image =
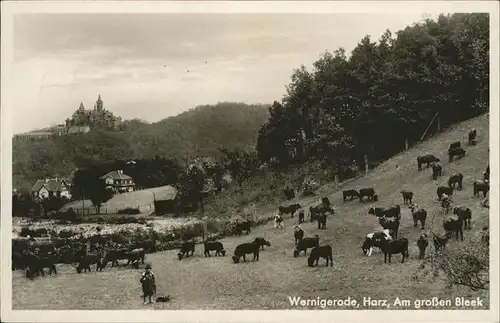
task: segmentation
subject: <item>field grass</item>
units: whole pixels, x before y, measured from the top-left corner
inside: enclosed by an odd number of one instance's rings
[[[375,218],[367,214],[370,203],[349,202],[343,203],[341,192],[325,191],[336,208],[336,214],[328,219],[327,230],[318,230],[314,222],[301,225],[307,235],[319,234],[322,245],[328,243],[334,248],[334,267],[325,267],[322,259],[319,267],[308,268],[305,257],[292,258],[293,238],[292,226],[296,223],[296,219],[285,218],[285,230],[274,229],[271,223],[255,229],[248,235],[221,239],[229,254],[225,257],[204,258],[201,244],[196,246],[195,256],[178,261],[175,250],[148,255],[145,262],[151,263],[157,278],[158,294],[169,294],[173,299],[169,302],[143,306],[139,281],[140,270],[107,268],[101,273],[77,274],[72,266],[58,265],[59,275],[29,281],[19,272],[13,272],[13,309],[172,309],[292,309],[287,297],[314,298],[318,297],[353,298],[361,302],[365,296],[377,299],[394,299],[398,297],[411,300],[436,297],[448,300],[458,296],[484,298],[485,309],[489,309],[489,291],[474,292],[463,288],[446,289],[442,280],[417,282],[410,278],[420,264],[416,242],[420,232],[420,228],[413,228],[409,209],[402,205],[402,222],[399,235],[410,240],[410,260],[401,265],[399,255],[394,256],[392,264],[383,264],[383,254],[375,250],[371,257],[363,257],[360,246],[365,235],[380,227]],[[441,211],[437,201],[436,188],[447,180],[449,174],[458,171],[464,173],[464,190],[454,193],[454,202],[470,207],[473,213],[472,230],[464,233],[466,238],[476,234],[489,222],[489,211],[480,206],[480,198],[472,196],[472,180],[480,178],[488,162],[489,128],[487,114],[463,123],[386,161],[367,176],[349,183],[346,188],[374,187],[381,198],[377,205],[403,204],[400,189],[409,188],[415,193],[414,202],[427,209],[429,214],[428,225],[435,232],[442,232]],[[271,241],[272,246],[261,252],[259,261],[233,264],[230,257],[235,247],[240,243],[253,240],[256,236],[262,236]],[[443,177],[432,181],[430,168],[417,172],[416,156],[434,152],[443,162]],[[468,152],[465,158],[448,164],[446,153],[449,144],[460,139]],[[478,130],[478,144],[467,148],[466,137],[471,126]],[[448,247],[453,248],[460,243],[453,238]],[[308,198],[299,201],[309,203],[314,199]]]
[[[154,211],[154,197],[155,195],[157,200],[175,198],[175,189],[171,186],[165,186],[118,194],[114,195],[111,199],[102,205],[101,209],[101,213],[115,213],[119,210],[130,208],[139,208],[140,212],[144,214],[149,214]],[[74,209],[81,209],[83,204],[85,208],[93,208],[92,202],[90,200],[76,201],[68,203],[59,210],[66,211],[71,207]]]

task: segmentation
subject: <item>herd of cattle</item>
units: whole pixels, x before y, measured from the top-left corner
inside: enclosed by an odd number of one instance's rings
[[[60,262],[62,255],[71,254],[71,263],[78,273],[90,271],[90,265],[96,264],[96,271],[102,271],[110,261],[111,267],[118,266],[118,260],[127,260],[126,266],[138,267],[140,263],[144,264],[146,253],[144,248],[136,248],[106,243],[94,246],[94,252],[89,252],[89,246],[75,240],[75,243],[41,250],[26,250],[21,253],[13,252],[13,269],[26,269],[26,277],[44,276],[44,268],[49,268],[49,273],[57,273],[55,265]],[[379,248],[384,255],[384,262],[391,261],[391,255],[402,254],[402,264],[408,257],[409,240],[398,236],[401,219],[401,205],[393,205],[388,207],[380,207],[370,206],[367,213],[377,218],[382,230],[367,234],[361,246],[364,255],[371,256],[374,247]],[[462,205],[452,206],[452,196],[455,189],[463,190],[463,173],[450,174],[447,186],[438,186],[436,192],[444,213],[443,222],[444,234],[439,234],[429,231],[436,251],[443,250],[454,232],[457,238],[463,240],[463,231],[471,229],[472,211],[467,207]],[[283,215],[290,215],[291,219],[298,211],[298,225],[294,226],[294,244],[293,257],[299,257],[302,252],[307,256],[307,249],[311,249],[307,262],[308,267],[317,265],[320,258],[324,258],[327,265],[333,266],[332,248],[329,244],[321,245],[319,236],[304,237],[304,232],[299,225],[305,221],[306,211],[299,203],[280,206],[274,218],[274,228],[283,228]],[[413,191],[401,190],[404,205],[409,207],[415,229],[419,224],[422,231],[416,243],[420,252],[419,258],[423,260],[428,244],[428,234],[424,231],[428,214],[426,210],[413,202],[415,195]],[[253,260],[259,260],[259,253],[266,246],[270,247],[271,243],[262,237],[257,237],[252,241],[240,244],[235,249],[231,258],[234,263],[239,263],[241,258],[246,262],[246,255],[253,255]],[[327,196],[322,198],[308,208],[308,216],[311,222],[317,221],[319,231],[326,229],[327,217],[336,213]],[[357,198],[362,203],[366,200],[376,202],[380,199],[373,186],[358,190],[353,189],[343,190],[343,201],[348,202]],[[440,159],[431,154],[417,157],[418,172],[422,170],[423,163],[432,169],[432,176],[434,180],[441,176],[442,170]],[[476,197],[481,191],[484,198],[489,191],[489,164],[483,174],[483,179],[473,180],[473,192]],[[223,257],[227,254],[221,241],[207,241],[203,243],[205,257],[211,257],[211,252],[215,251],[215,255]],[[176,257],[180,260],[194,255],[196,245],[194,241],[185,241],[181,245]],[[451,144],[448,151],[449,161],[452,162],[455,156],[464,157],[466,152],[459,141]],[[235,230],[236,234],[251,233],[251,221],[236,223]],[[473,146],[476,142],[476,130],[472,129],[469,133],[469,144]],[[483,230],[485,242],[489,241],[488,226]]]

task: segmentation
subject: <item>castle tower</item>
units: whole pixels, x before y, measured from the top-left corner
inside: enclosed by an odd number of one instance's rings
[[[102,111],[103,109],[103,102],[100,95],[99,93],[98,98],[96,102],[96,106],[98,111]]]
[[[84,111],[84,106],[82,101],[81,103],[78,110],[80,111]]]

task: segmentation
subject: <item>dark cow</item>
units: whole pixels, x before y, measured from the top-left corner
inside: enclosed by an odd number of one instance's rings
[[[448,151],[450,151],[454,149],[462,147],[461,146],[461,142],[459,141],[455,142],[452,142],[454,143],[450,144]]]
[[[141,261],[142,264],[144,264],[145,256],[145,249],[143,248],[136,248],[126,253],[127,261],[126,266],[130,265],[128,264],[133,264],[139,261]]]
[[[427,239],[427,235],[424,233],[422,233],[417,241],[417,245],[420,253],[419,254],[419,259],[421,260],[425,258],[425,253],[429,243]]]
[[[417,204],[412,204],[409,206],[411,211],[414,224],[414,227],[417,227],[418,223],[419,221],[421,225],[421,229],[424,229],[427,216],[427,212],[424,208],[419,208]]]
[[[455,184],[459,185],[458,186],[458,190],[462,190],[463,176],[463,174],[461,173],[457,173],[451,175],[448,180],[448,186],[454,188],[455,190]]]
[[[246,231],[246,234],[249,234],[251,231],[251,221],[249,220],[244,220],[246,221],[236,223],[234,230],[235,233],[239,235],[241,235],[243,231]]]
[[[234,254],[232,257],[234,263],[239,263],[240,258],[243,257],[243,261],[246,262],[245,254],[253,254],[254,256],[253,260],[259,260],[259,257],[260,245],[252,242],[253,243],[245,243],[238,245],[235,249]]]
[[[462,242],[463,240],[463,225],[462,220],[459,216],[455,215],[448,215],[443,221],[443,227],[446,232],[450,235],[451,233],[455,232],[456,236],[456,240],[458,240],[460,234],[460,238]]]
[[[102,271],[105,267],[107,263],[106,259],[99,254],[86,254],[88,255],[83,255],[80,259],[76,268],[77,273],[79,274],[83,271],[84,273],[88,271],[91,272],[90,264],[91,265],[96,264],[96,271]]]
[[[453,194],[453,187],[439,186],[438,187],[436,193],[437,193],[438,199],[439,200],[441,200],[443,194],[445,194],[448,196],[454,195]]]
[[[204,253],[205,257],[211,257],[210,252],[210,251],[214,250],[216,251],[215,255],[217,256],[222,255],[220,256],[225,256],[225,251],[222,243],[218,241],[205,241],[204,244]]]
[[[431,154],[427,154],[427,155],[417,157],[418,170],[421,170],[422,168],[422,164],[426,164],[428,168],[429,166],[432,162],[440,162],[440,159]]]
[[[343,193],[343,201],[345,202],[347,198],[351,198],[349,199],[352,200],[355,198],[359,198],[359,194],[356,190],[352,189],[348,189],[350,190],[344,190]]]
[[[293,219],[294,213],[298,210],[302,208],[302,207],[300,204],[296,203],[291,205],[285,206],[279,206],[278,210],[280,215],[286,214],[290,214]]]
[[[180,248],[180,252],[178,253],[177,254],[179,260],[181,260],[185,257],[193,256],[194,255],[195,247],[195,242],[193,241],[186,241],[188,242],[183,242]]]
[[[379,218],[379,224],[385,229],[393,230],[395,239],[397,239],[399,228],[400,222],[398,218],[388,218],[384,216]]]
[[[266,246],[270,247],[271,245],[271,243],[262,237],[257,237],[253,242],[253,243],[257,243],[261,248],[263,250],[264,250],[264,246]]]
[[[466,151],[462,147],[458,147],[453,149],[448,152],[449,160],[449,162],[452,162],[454,157],[457,156],[460,158],[462,158],[466,155]]]
[[[49,275],[51,275],[53,271],[57,275],[56,265],[58,262],[58,255],[55,253],[43,254],[39,254],[29,253],[25,255],[26,272],[26,276],[30,278],[34,277],[38,275],[45,276],[44,268],[49,268]]]
[[[437,252],[441,250],[444,250],[448,241],[450,237],[450,233],[448,232],[445,233],[445,234],[438,236],[431,231],[431,232],[433,236],[433,241],[435,252]]]
[[[435,179],[436,181],[437,177],[442,176],[442,167],[440,163],[438,162],[434,162],[436,163],[432,163],[432,177],[434,181]]]
[[[326,228],[327,217],[327,213],[322,213],[318,215],[317,218],[318,229],[325,230]]]
[[[105,260],[107,261],[111,261],[111,267],[118,266],[119,266],[118,260],[122,260],[127,259],[127,254],[130,250],[127,248],[119,248],[115,249],[111,249],[105,252]]]
[[[412,203],[413,193],[412,191],[405,190],[401,190],[400,193],[402,194],[404,203],[406,206],[406,204],[410,204]]]
[[[323,245],[325,246],[321,246],[313,248],[307,260],[308,266],[311,267],[315,264],[317,266],[318,266],[318,262],[320,258],[322,258],[326,259],[326,267],[330,261],[330,266],[333,266],[333,256],[332,247],[329,245]]]
[[[464,225],[463,229],[466,230],[471,230],[471,219],[472,213],[470,209],[470,208],[463,206],[459,206],[454,208],[453,213],[454,214],[458,216],[462,221]]]
[[[383,240],[393,240],[394,238],[394,234],[391,230],[385,229],[382,231],[374,232],[367,234],[365,239],[363,242],[362,246],[363,254],[369,257],[372,253],[374,247],[380,248],[380,242]]]
[[[294,228],[294,233],[295,245],[297,245],[299,241],[303,239],[304,235],[304,232],[300,227],[296,226]]]
[[[358,196],[359,196],[359,201],[362,202],[364,197],[367,197],[368,199],[373,201],[375,197],[375,192],[374,188],[370,188],[372,187],[368,188],[364,188],[360,189]]]
[[[402,259],[401,263],[404,263],[404,260],[409,258],[408,248],[409,244],[408,240],[405,238],[401,238],[401,239],[389,241],[385,240],[381,240],[380,247],[384,255],[384,263],[387,263],[387,257],[391,264],[391,256],[394,254],[402,254]]]
[[[320,204],[314,205],[309,208],[310,214],[309,212],[311,222],[316,221],[318,220],[318,216],[323,213],[330,212],[334,215],[334,211],[328,198],[329,197],[323,197],[321,200]]]
[[[287,200],[293,200],[291,199],[295,198],[295,192],[293,188],[289,188],[289,187],[283,190],[285,196]]]
[[[475,129],[471,129],[468,135],[468,136],[469,145],[475,145],[476,141],[476,137],[477,133]]]
[[[388,207],[384,208],[376,207],[371,206],[369,209],[368,214],[374,215],[378,217],[396,218],[400,220],[401,218],[401,210],[399,205],[395,205]]]
[[[300,210],[302,211],[299,211],[298,217],[299,221],[299,224],[303,223],[305,220],[304,221],[305,215],[305,214],[304,210]]]
[[[316,235],[313,237],[307,237],[300,240],[295,248],[293,252],[294,257],[298,257],[299,256],[301,251],[304,251],[304,254],[307,255],[307,249],[310,248],[318,247],[319,245],[319,237],[320,236]]]
[[[25,269],[27,265],[26,260],[26,255],[21,252],[13,251],[12,252],[12,270],[23,270]]]
[[[483,198],[485,198],[490,189],[489,181],[487,180],[475,180],[473,183],[473,190],[474,196],[478,196],[479,194],[479,192],[483,192]]]

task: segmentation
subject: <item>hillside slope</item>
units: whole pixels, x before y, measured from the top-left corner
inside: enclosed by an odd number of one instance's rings
[[[87,167],[95,164],[118,159],[140,158],[171,157],[181,160],[186,156],[218,156],[218,148],[241,149],[246,149],[255,145],[260,127],[266,120],[268,116],[268,109],[264,106],[239,103],[220,103],[214,106],[201,106],[173,117],[167,118],[158,122],[150,124],[136,120],[126,121],[124,125],[124,131],[120,133],[99,131],[89,133],[85,135],[64,136],[38,141],[13,142],[13,186],[17,188],[26,188],[30,189],[37,179],[42,178],[60,176],[68,176],[77,168]]]
[[[274,229],[271,224],[255,229],[247,236],[228,238],[221,240],[230,255],[238,244],[250,241],[259,236],[265,237],[273,244],[260,254],[260,261],[234,265],[229,257],[204,258],[199,245],[193,257],[178,261],[175,256],[177,251],[164,252],[147,256],[147,261],[152,263],[158,282],[158,293],[172,295],[172,302],[155,304],[154,308],[177,309],[291,309],[288,297],[298,296],[315,299],[319,297],[343,299],[350,297],[362,301],[363,297],[371,297],[375,299],[394,299],[398,297],[412,300],[436,297],[447,299],[460,296],[469,297],[483,297],[487,309],[489,302],[489,291],[474,292],[455,288],[446,291],[442,282],[413,282],[410,276],[420,264],[416,242],[421,228],[413,228],[410,212],[406,206],[402,206],[402,220],[399,235],[410,240],[410,260],[401,265],[399,255],[394,256],[392,264],[383,264],[383,254],[375,250],[371,257],[363,257],[360,245],[366,234],[380,228],[375,218],[367,214],[370,203],[349,202],[343,203],[341,192],[326,192],[336,209],[336,215],[328,219],[327,230],[318,230],[315,223],[304,223],[302,227],[308,236],[319,234],[321,244],[329,244],[333,247],[334,267],[325,267],[322,259],[318,268],[307,268],[306,257],[292,258],[293,240],[292,226],[296,223],[296,219],[285,218],[285,230]],[[459,171],[464,174],[464,189],[455,193],[454,202],[470,207],[473,213],[472,230],[464,233],[465,239],[472,234],[477,234],[488,221],[489,211],[479,206],[480,198],[473,197],[472,180],[480,177],[488,162],[489,132],[488,115],[483,115],[460,124],[386,161],[367,176],[347,184],[344,188],[374,187],[381,198],[377,205],[403,204],[400,189],[409,188],[415,193],[414,201],[429,212],[428,228],[436,232],[442,232],[441,220],[442,212],[437,201],[436,188],[447,180],[449,174]],[[41,279],[27,284],[21,273],[15,273],[13,281],[13,309],[119,309],[142,308],[136,271],[106,268],[106,272],[77,275],[71,267],[62,267],[57,278]],[[443,177],[433,182],[430,169],[417,170],[416,157],[427,152],[437,154],[443,161]],[[468,152],[465,158],[449,163],[445,155],[449,144],[460,139]],[[470,147],[465,144],[469,128],[475,128],[478,132],[478,144]],[[460,243],[452,239],[447,248],[453,248]],[[106,286],[106,296],[99,292],[101,286]],[[312,199],[299,199],[306,206]],[[428,253],[434,249],[429,246]]]

